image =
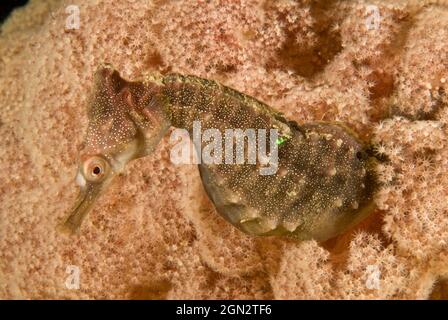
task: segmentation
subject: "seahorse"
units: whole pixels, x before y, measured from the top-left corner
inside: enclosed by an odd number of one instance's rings
[[[287,119],[279,112],[259,100],[212,80],[180,74],[154,75],[139,81],[127,81],[109,65],[103,65],[94,74],[94,88],[88,107],[88,128],[83,147],[79,155],[79,168],[75,179],[81,190],[77,202],[60,229],[73,233],[78,230],[84,217],[117,174],[122,172],[128,162],[152,154],[170,127],[183,128],[192,135],[195,123],[199,122],[203,131],[214,128],[224,133],[226,129],[240,129],[247,133],[247,129],[274,131],[278,137],[273,144],[270,136],[256,136],[257,142],[267,145],[268,156],[275,148],[278,160],[273,174],[261,174],[260,170],[267,164],[260,159],[250,164],[246,159],[251,153],[236,138],[231,142],[237,152],[231,154],[232,163],[199,163],[198,167],[205,191],[219,214],[244,233],[256,236],[287,236],[301,241],[311,239],[322,241],[338,235],[367,216],[374,207],[373,195],[376,189],[375,167],[377,160],[370,150],[370,145],[360,140],[357,135],[343,124],[323,122],[298,123]],[[208,143],[201,140],[195,147],[204,149]],[[243,151],[245,162],[237,161]]]

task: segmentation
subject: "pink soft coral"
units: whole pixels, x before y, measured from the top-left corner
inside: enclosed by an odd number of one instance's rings
[[[366,2],[286,1],[268,1],[262,7],[257,0],[221,1],[78,1],[81,25],[79,29],[67,30],[65,6],[60,1],[35,1],[14,13],[3,27],[0,41],[0,99],[1,103],[0,180],[0,296],[4,298],[410,298],[429,298],[434,282],[448,278],[448,226],[447,179],[448,151],[446,137],[448,76],[447,72],[448,10],[433,5],[419,11],[403,2],[375,1],[381,13],[381,30],[366,29]],[[213,212],[201,188],[195,166],[174,166],[169,160],[169,142],[167,138],[152,157],[135,161],[102,198],[78,237],[67,239],[55,234],[54,227],[74,199],[73,178],[76,154],[86,126],[85,106],[91,86],[93,70],[104,61],[110,62],[128,78],[137,78],[151,71],[188,73],[214,79],[263,100],[299,121],[315,120],[344,121],[359,132],[361,136],[378,144],[378,152],[390,159],[377,168],[382,185],[376,199],[379,210],[353,230],[324,244],[314,242],[294,243],[273,238],[251,238],[236,231]],[[78,265],[81,271],[80,290],[68,290],[65,285],[67,265]],[[372,270],[379,273],[379,287],[367,285]]]

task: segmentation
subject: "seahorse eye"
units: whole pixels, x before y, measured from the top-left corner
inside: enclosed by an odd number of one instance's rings
[[[109,169],[109,164],[104,158],[96,156],[91,158],[90,158],[86,161],[85,161],[83,169],[84,175],[87,180],[93,182],[98,182],[102,180],[107,174]]]

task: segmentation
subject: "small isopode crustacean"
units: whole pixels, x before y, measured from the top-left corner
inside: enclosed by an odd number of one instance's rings
[[[116,174],[122,171],[129,161],[150,154],[170,127],[185,128],[191,135],[195,121],[200,121],[203,130],[215,128],[223,132],[228,129],[278,130],[279,137],[276,142],[278,161],[275,174],[260,175],[260,162],[231,164],[200,163],[199,168],[204,188],[219,214],[243,232],[253,235],[287,235],[299,240],[313,239],[323,240],[336,236],[366,216],[373,207],[373,195],[376,183],[374,172],[375,158],[369,154],[368,147],[344,126],[336,123],[317,122],[300,124],[286,119],[278,112],[258,100],[211,80],[176,74],[149,77],[143,81],[126,81],[111,67],[106,65],[99,68],[95,75],[95,86],[88,110],[89,124],[84,146],[80,154],[80,164],[76,179],[80,189],[79,199],[61,228],[70,232],[77,231],[83,218]]]

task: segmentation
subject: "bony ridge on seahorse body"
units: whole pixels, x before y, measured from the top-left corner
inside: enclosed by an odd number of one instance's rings
[[[223,132],[227,129],[278,129],[280,136],[278,143],[278,162],[275,174],[263,175],[259,173],[260,163],[214,164],[204,163],[199,164],[199,170],[205,190],[218,213],[243,232],[253,235],[285,235],[300,240],[312,239],[323,240],[336,236],[365,217],[372,209],[376,181],[374,173],[375,158],[369,155],[367,146],[352,132],[341,124],[318,122],[299,124],[285,119],[282,115],[258,100],[211,80],[176,74],[149,77],[143,81],[126,81],[111,67],[106,65],[99,68],[94,77],[94,88],[88,108],[89,123],[84,145],[79,156],[80,163],[76,179],[80,192],[77,202],[64,223],[60,225],[60,229],[73,233],[79,228],[84,217],[117,173],[121,172],[129,161],[148,155],[153,151],[170,126],[187,129],[191,134],[195,122],[200,121],[203,129],[215,128]]]

